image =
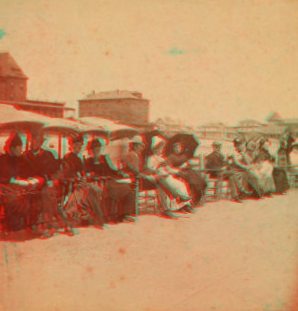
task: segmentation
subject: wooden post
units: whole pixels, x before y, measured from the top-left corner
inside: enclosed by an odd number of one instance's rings
[[[58,139],[58,153],[59,159],[62,159],[62,136],[63,135],[59,134]]]

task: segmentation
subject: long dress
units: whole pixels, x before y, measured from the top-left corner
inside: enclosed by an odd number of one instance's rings
[[[180,200],[182,204],[190,204],[191,196],[185,182],[178,178],[172,173],[170,168],[166,164],[166,158],[160,155],[154,154],[147,159],[147,165],[148,169],[155,172],[159,178],[158,177],[158,181],[167,191],[169,196],[176,199]],[[172,210],[178,209],[181,207],[178,205],[172,207]]]
[[[195,170],[188,168],[180,169],[182,178],[187,182],[191,193],[193,198],[193,202],[195,206],[199,203],[201,199],[204,194],[207,184],[205,180],[201,175],[200,172],[196,172]],[[178,154],[172,153],[167,159],[168,164],[173,167],[175,168],[180,167],[185,164],[188,160],[188,156],[185,154]]]
[[[39,214],[48,215],[52,215],[57,213],[58,206],[55,195],[51,192],[47,191],[44,187],[19,186],[11,183],[12,179],[19,179],[17,178],[25,179],[33,176],[27,176],[27,172],[23,169],[26,167],[26,162],[23,156],[17,157],[9,153],[0,156],[0,189],[1,193],[0,196],[1,204],[4,208],[5,217],[4,226],[7,231],[16,231],[31,227],[35,224],[39,222]]]
[[[123,177],[119,171],[112,167],[111,162],[105,155],[101,155],[98,161],[93,157],[87,158],[85,165],[85,172],[91,174],[91,179],[94,179],[94,177],[109,177],[106,182],[103,188],[104,202],[104,212],[107,217],[123,217],[127,215],[135,215],[136,213],[135,195],[132,182],[128,179],[123,179]]]
[[[101,207],[102,194],[102,190],[99,186],[92,183],[88,183],[81,178],[84,174],[84,165],[83,161],[77,153],[72,152],[67,154],[64,159],[65,167],[64,176],[68,178],[75,178],[79,180],[75,184],[74,189],[71,189],[71,194],[67,202],[64,207],[66,214],[71,218],[78,220],[86,220],[95,219],[97,222],[97,224],[102,226],[104,223],[104,214]]]

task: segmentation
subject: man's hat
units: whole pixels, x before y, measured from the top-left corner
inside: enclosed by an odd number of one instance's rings
[[[244,143],[245,142],[244,139],[239,138],[235,138],[233,142],[235,146],[238,146]]]
[[[101,142],[97,139],[93,139],[91,142],[89,147],[91,150],[99,147],[103,147],[102,146]]]
[[[140,144],[145,145],[143,141],[143,138],[140,136],[134,136],[131,141],[131,143],[136,144]]]
[[[217,147],[215,146],[220,146],[223,144],[221,142],[217,141],[213,141],[212,146]]]

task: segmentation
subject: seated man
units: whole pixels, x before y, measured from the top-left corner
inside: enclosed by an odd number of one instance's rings
[[[85,166],[85,170],[88,176],[89,174],[91,181],[101,177],[110,177],[107,182],[104,192],[104,208],[107,220],[113,222],[117,222],[122,221],[127,222],[136,220],[132,217],[136,214],[134,190],[130,181],[122,179],[129,176],[117,170],[107,156],[102,154],[102,145],[98,139],[93,139],[90,144],[89,149],[91,153],[91,157],[86,160]]]
[[[172,214],[167,206],[165,199],[161,194],[160,187],[157,183],[155,176],[147,173],[142,156],[142,152],[145,145],[141,136],[135,136],[131,142],[131,151],[126,154],[123,159],[124,168],[124,172],[125,172],[132,176],[140,178],[141,190],[147,190],[158,189],[158,193],[159,199],[161,203],[162,213],[165,217],[171,218],[175,218],[176,216]]]
[[[206,157],[206,168],[209,169],[219,170],[225,168],[226,164],[225,158],[221,151],[221,143],[216,141],[214,141],[212,145],[213,147],[213,152]],[[234,172],[231,170],[227,170],[229,171],[215,172],[217,171],[212,172],[211,170],[210,175],[213,178],[217,178],[221,176],[220,174],[222,174],[223,179],[228,180],[230,185],[232,189],[232,200],[236,202],[243,202],[239,199],[238,192],[237,179]]]

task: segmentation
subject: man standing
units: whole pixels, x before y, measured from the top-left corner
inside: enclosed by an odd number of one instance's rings
[[[162,213],[164,217],[171,218],[177,218],[168,208],[164,197],[161,193],[160,188],[156,181],[156,176],[146,173],[143,156],[142,157],[142,152],[144,149],[145,145],[141,136],[135,136],[131,142],[131,151],[124,156],[123,161],[124,166],[123,171],[135,177],[139,178],[140,185],[142,190],[147,190],[158,189],[158,196],[161,203]]]
[[[224,156],[221,151],[221,143],[216,141],[214,141],[212,145],[213,147],[213,152],[206,157],[206,168],[209,169],[219,170],[224,168],[227,164]],[[221,173],[223,178],[223,179],[228,180],[230,185],[232,189],[232,200],[236,202],[243,202],[239,199],[238,192],[239,188],[237,184],[237,179],[234,172],[235,171],[229,170],[225,171],[219,172],[211,172],[210,175],[213,178],[217,178],[221,176]]]

